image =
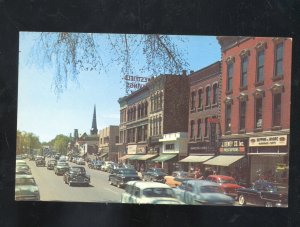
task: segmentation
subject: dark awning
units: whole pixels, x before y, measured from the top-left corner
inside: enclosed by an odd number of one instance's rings
[[[162,162],[167,161],[177,156],[177,154],[163,154],[159,156],[151,160],[151,161],[156,162]]]

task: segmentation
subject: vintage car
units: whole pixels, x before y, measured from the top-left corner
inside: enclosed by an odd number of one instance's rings
[[[68,185],[71,186],[74,184],[83,184],[87,186],[89,186],[90,182],[90,177],[91,176],[87,175],[85,168],[81,166],[73,166],[66,172],[65,173],[63,179],[66,184],[70,184]]]
[[[57,175],[62,175],[67,171],[68,171],[70,167],[68,163],[63,161],[58,161],[54,167],[54,173]]]
[[[103,165],[101,166],[101,170],[107,172],[108,168],[109,164],[110,165],[115,163],[111,161],[105,161]]]
[[[34,161],[35,158],[34,155],[30,154],[28,157],[29,161]]]
[[[171,176],[168,175],[164,177],[165,181],[165,184],[169,185],[171,187],[176,187],[181,185],[183,181],[190,179],[193,179],[188,172],[182,171],[174,171]]]
[[[47,169],[49,170],[53,170],[55,165],[57,164],[57,160],[53,159],[51,159],[47,161]]]
[[[121,187],[125,185],[128,181],[137,181],[141,180],[137,173],[134,169],[130,169],[120,168],[119,169],[115,169],[111,175],[109,175],[109,182],[111,185],[115,185],[120,188]]]
[[[222,175],[209,175],[206,179],[206,180],[217,183],[220,185],[226,195],[228,195],[236,199],[237,197],[237,195],[236,190],[239,188],[243,188],[242,186],[238,185],[233,177]]]
[[[16,160],[16,166],[20,166],[23,165],[28,166],[26,162],[27,161],[21,160]]]
[[[36,166],[38,166],[41,167],[39,166],[45,167],[46,166],[46,162],[44,157],[42,156],[38,156],[35,158],[35,162]]]
[[[18,174],[22,174],[31,175],[31,171],[29,166],[27,165],[16,165],[16,172],[14,173]]]
[[[131,181],[130,181],[126,183],[125,192],[122,193],[121,198],[121,202],[123,203],[146,204],[185,204],[176,199],[176,198],[172,188],[165,184],[156,182]]]
[[[167,175],[164,170],[165,169],[159,168],[149,168],[148,171],[142,173],[142,179],[145,181],[151,181],[164,183],[165,180],[164,177],[167,176]]]
[[[253,204],[251,205],[270,207],[287,207],[288,205],[288,198],[287,193],[283,192],[279,192],[278,188],[273,184],[267,181],[263,180],[256,180],[252,185],[252,187],[248,188],[241,188],[237,189],[238,201],[240,205]]]
[[[229,196],[225,195],[222,189],[219,185],[219,184],[204,180],[200,180],[197,179],[193,180],[189,180],[182,182],[182,184],[176,188],[173,189],[177,198],[186,204],[195,205],[205,205],[230,206],[234,204],[234,199]]]
[[[115,169],[116,170],[120,168],[122,166],[116,163],[111,163],[113,164],[108,165],[107,170],[108,173],[113,173]]]
[[[15,178],[15,200],[18,201],[22,200],[29,201],[36,201],[40,200],[40,195],[39,191],[38,186],[37,186],[33,176],[31,175],[27,175],[18,174]]]
[[[83,158],[79,158],[76,160],[76,164],[81,165],[85,165],[85,160]]]

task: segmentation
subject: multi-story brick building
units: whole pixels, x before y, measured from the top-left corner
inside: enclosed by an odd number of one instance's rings
[[[120,143],[119,142],[119,126],[109,126],[105,128],[100,130],[99,131],[99,146],[98,144],[99,150],[99,154],[101,155],[98,157],[104,160],[106,159],[117,162],[118,160],[118,148],[116,144]]]
[[[248,177],[248,183],[256,179],[258,175],[263,175],[270,180],[287,184],[287,176],[289,149],[291,85],[291,62],[292,40],[288,38],[238,37],[227,37],[221,36],[217,38],[222,48],[222,67],[221,120],[222,134],[221,145],[219,149],[220,156],[205,162],[208,164],[223,166],[232,173],[236,171],[244,172]]]
[[[220,115],[220,102],[219,81],[221,74],[220,62],[218,61],[204,68],[190,74],[189,77],[190,90],[189,105],[188,142],[188,157],[180,161],[181,162],[194,163],[192,164],[197,165],[215,156],[217,148],[217,141],[220,129],[218,124]]]

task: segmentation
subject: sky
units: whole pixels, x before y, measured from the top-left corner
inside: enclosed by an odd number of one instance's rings
[[[19,64],[18,87],[18,107],[17,130],[22,131],[31,132],[38,136],[41,142],[47,142],[55,138],[56,135],[63,134],[67,136],[74,133],[74,129],[78,129],[80,135],[85,132],[89,134],[92,124],[94,105],[96,106],[97,129],[100,130],[111,125],[119,125],[119,107],[118,99],[126,95],[124,84],[121,79],[123,77],[119,66],[113,65],[107,72],[100,75],[95,71],[81,72],[78,76],[78,83],[72,82],[68,82],[68,87],[59,97],[54,93],[53,86],[55,71],[53,66],[40,68],[37,64],[30,62],[31,54],[31,50],[39,35],[39,32],[21,32],[19,42]],[[217,61],[221,60],[221,53],[220,46],[215,36],[181,36],[185,41],[176,43],[180,49],[184,50],[186,54],[185,56],[189,65],[187,72],[191,70],[197,71]],[[147,72],[138,76],[148,77]],[[111,53],[106,53],[103,57],[107,57]]]

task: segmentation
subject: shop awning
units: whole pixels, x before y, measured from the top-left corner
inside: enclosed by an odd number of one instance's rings
[[[177,154],[163,154],[159,156],[151,160],[151,161],[156,162],[162,162],[167,161],[177,156]]]
[[[191,155],[179,161],[180,162],[196,162],[201,163],[207,161],[207,160],[212,158],[213,157],[215,156],[199,155]]]
[[[108,155],[108,153],[103,153],[98,157],[100,158],[104,157]]]
[[[128,157],[128,160],[136,160],[142,156],[143,155],[130,155],[130,157]]]
[[[145,155],[139,155],[139,156],[134,159],[136,160],[147,160],[152,158],[158,155],[156,154],[149,154]]]
[[[228,166],[241,159],[245,157],[244,155],[220,155],[207,161],[202,164],[208,165],[223,166]]]
[[[121,157],[120,156],[119,160],[125,160],[132,156],[133,155],[125,155]]]

